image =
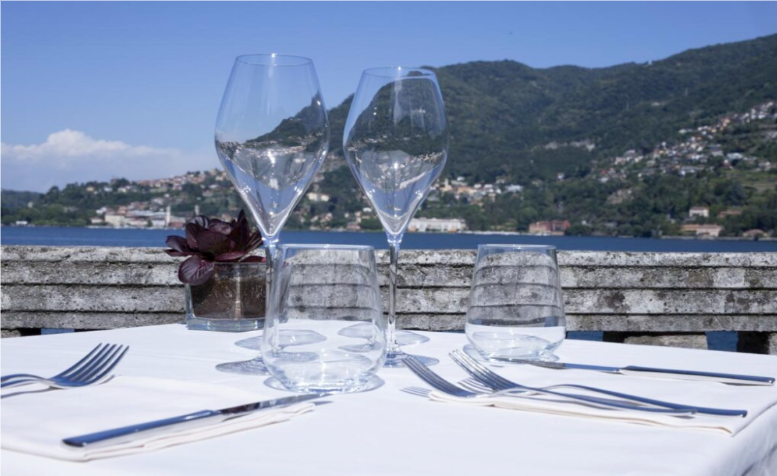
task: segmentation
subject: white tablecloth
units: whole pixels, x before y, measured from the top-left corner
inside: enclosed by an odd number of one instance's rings
[[[39,474],[73,475],[156,474],[176,475],[215,474],[306,475],[441,475],[480,474],[579,475],[696,475],[700,476],[777,475],[777,407],[770,408],[734,437],[697,431],[669,429],[432,402],[399,390],[424,384],[405,369],[383,369],[379,374],[387,383],[373,392],[332,397],[333,404],[320,406],[312,413],[285,423],[149,453],[83,463],[67,462],[3,450],[1,468],[4,475]],[[259,333],[240,334],[188,331],[181,325],[162,326],[8,339],[2,339],[2,374],[22,371],[47,375],[56,373],[100,342],[128,344],[132,348],[118,369],[121,375],[160,377],[222,384],[266,395],[286,394],[265,387],[264,378],[234,375],[216,371],[215,364],[249,358],[253,352],[233,345],[237,341]],[[577,362],[619,365],[634,364],[762,375],[777,375],[777,357],[577,341],[566,341],[558,351],[563,360]],[[578,381],[582,378],[593,385],[618,385],[619,379],[630,379],[630,391],[638,378],[579,371],[556,371],[522,366],[498,369],[506,375],[527,384]],[[722,384],[641,378],[636,384],[655,397],[669,390],[673,399],[712,406],[714,402],[698,400],[721,391]],[[424,333],[432,339],[412,351],[441,359],[435,370],[453,381],[466,376],[447,356],[447,352],[466,344],[464,334]],[[723,387],[725,392],[777,392],[777,387]]]

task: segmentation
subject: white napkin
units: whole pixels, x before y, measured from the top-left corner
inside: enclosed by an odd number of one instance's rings
[[[747,417],[729,416],[720,416],[696,414],[684,416],[672,416],[663,414],[637,411],[615,409],[611,410],[598,408],[581,403],[574,403],[569,400],[557,397],[546,397],[535,395],[530,398],[516,398],[505,396],[501,396],[482,398],[469,398],[455,397],[436,391],[429,392],[429,398],[434,401],[463,404],[477,406],[492,406],[498,408],[543,413],[562,416],[571,416],[626,423],[640,424],[654,426],[697,430],[710,431],[733,436],[749,424],[752,419],[764,410],[759,408],[754,415],[749,411]],[[748,409],[737,407],[735,409]]]
[[[141,438],[131,442],[91,449],[71,448],[60,442],[64,438],[185,414],[206,409],[219,409],[264,400],[268,397],[224,386],[164,379],[119,376],[104,384],[92,387],[63,390],[56,390],[5,397],[10,394],[35,388],[31,386],[3,391],[1,428],[2,432],[1,446],[5,449],[66,460],[83,461],[151,451],[170,446],[196,441],[285,421],[314,409],[314,403],[306,402],[282,408],[265,410],[209,426]]]

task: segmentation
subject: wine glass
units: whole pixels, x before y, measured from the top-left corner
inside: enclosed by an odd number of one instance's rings
[[[218,156],[239,194],[250,210],[263,237],[267,262],[267,296],[270,296],[273,277],[272,269],[280,232],[288,217],[305,192],[326,156],[329,148],[330,127],[313,62],[308,58],[271,54],[237,56],[224,94],[216,123],[215,143]],[[236,364],[232,369],[226,363],[220,366],[220,370],[259,373],[265,368],[258,359]],[[272,315],[271,299],[267,299],[266,316]]]
[[[449,136],[442,97],[435,74],[428,69],[392,67],[369,69],[363,72],[358,89],[353,99],[344,132],[343,145],[344,153],[353,174],[376,211],[387,235],[390,251],[390,284],[387,334],[388,350],[385,365],[389,367],[403,366],[402,360],[406,355],[399,347],[396,337],[396,318],[397,266],[401,242],[410,220],[429,192],[432,184],[440,175],[447,159]],[[437,363],[437,359],[418,357],[427,364]]]

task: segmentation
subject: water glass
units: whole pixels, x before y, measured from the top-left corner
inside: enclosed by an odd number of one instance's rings
[[[563,298],[555,247],[535,245],[479,245],[469,300],[465,330],[468,340],[485,359],[499,361],[522,360],[556,360],[554,352],[565,339],[566,325]]]
[[[371,385],[371,380],[384,362],[386,354],[386,327],[382,312],[374,249],[368,246],[308,245],[280,245],[273,271],[276,278],[271,290],[272,305],[266,318],[261,347],[262,356],[267,369],[285,388],[297,392],[351,392],[363,390]],[[290,342],[282,337],[290,332],[295,334],[313,332],[325,338],[310,342]],[[356,336],[345,330],[358,323],[363,331]]]

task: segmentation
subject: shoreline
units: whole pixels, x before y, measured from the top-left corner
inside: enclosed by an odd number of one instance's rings
[[[762,237],[757,239],[745,237],[717,237],[713,238],[677,235],[645,238],[632,236],[571,235],[534,234],[522,232],[498,231],[464,231],[454,233],[432,232],[407,232],[406,235],[448,236],[465,235],[517,236],[525,237],[548,238],[587,238],[591,239],[600,238],[604,239],[665,240],[674,240],[708,242],[777,242],[777,237]],[[137,228],[127,227],[123,228],[92,226],[67,226],[33,225],[18,226],[14,225],[2,225],[0,228],[25,229],[41,229],[58,228],[129,231],[129,230],[165,232],[185,232],[180,228]],[[357,231],[340,229],[326,230],[311,230],[289,229],[284,231],[299,233],[345,233],[368,234],[383,234],[383,231]]]

